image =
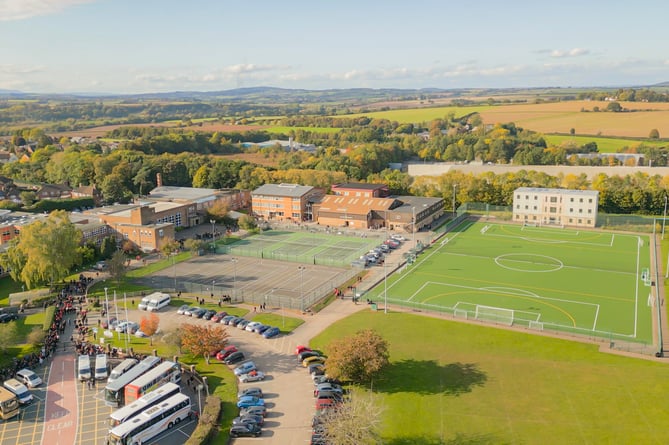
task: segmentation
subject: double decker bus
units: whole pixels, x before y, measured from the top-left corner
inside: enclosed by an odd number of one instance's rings
[[[155,390],[143,396],[134,402],[115,411],[110,416],[110,430],[137,415],[148,408],[176,394],[180,393],[180,386],[174,383],[169,382],[164,384]]]
[[[19,401],[17,395],[3,387],[0,387],[0,418],[6,420],[11,418],[19,414]]]
[[[107,384],[104,391],[105,403],[109,406],[118,407],[125,405],[125,387],[139,377],[155,367],[162,361],[159,357],[149,356],[117,379]]]
[[[142,412],[138,415],[115,427],[109,432],[108,441],[109,445],[131,445],[145,443],[161,433],[171,429],[187,418],[192,416],[190,399],[186,394],[179,393]]]
[[[153,369],[125,386],[125,402],[130,403],[138,399],[166,382],[179,383],[181,380],[181,368],[179,364],[171,361],[165,361]]]

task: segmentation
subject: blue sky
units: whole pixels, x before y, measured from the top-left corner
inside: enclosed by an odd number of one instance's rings
[[[669,4],[664,1],[582,0],[578,1],[480,0],[472,2],[445,0],[356,0],[319,1],[137,0],[0,0],[0,89],[47,93],[88,92],[131,93],[177,91],[208,91],[257,86],[315,89],[340,88],[436,88],[578,86],[623,86],[652,84],[669,80],[666,21]]]

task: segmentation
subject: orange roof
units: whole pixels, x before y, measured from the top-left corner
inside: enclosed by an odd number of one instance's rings
[[[365,214],[372,210],[389,210],[391,206],[396,200],[393,198],[380,198],[360,197],[325,195],[318,205],[321,211],[357,214]]]

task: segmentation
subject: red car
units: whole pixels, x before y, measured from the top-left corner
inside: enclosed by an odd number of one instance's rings
[[[311,351],[312,351],[312,349],[306,346],[302,345],[298,345],[296,348],[296,350],[295,354],[298,355],[302,352]]]
[[[228,315],[227,312],[223,311],[221,312],[219,312],[213,316],[212,315],[211,321],[214,322],[218,323],[224,317]]]
[[[216,357],[219,361],[223,361],[226,358],[231,354],[238,351],[238,350],[235,345],[230,345],[228,346],[227,346],[222,350],[217,353],[216,352]]]

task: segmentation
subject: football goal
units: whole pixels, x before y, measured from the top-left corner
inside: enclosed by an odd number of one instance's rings
[[[514,319],[514,310],[504,308],[481,305],[476,305],[475,315],[475,319],[483,321],[506,324],[510,326],[513,325]]]

